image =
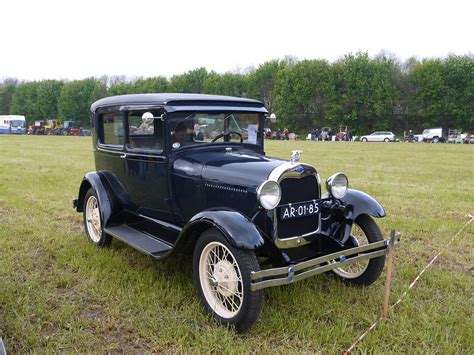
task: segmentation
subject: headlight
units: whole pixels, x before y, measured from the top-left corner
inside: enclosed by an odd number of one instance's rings
[[[348,179],[346,175],[342,173],[336,173],[328,178],[326,181],[326,186],[328,191],[334,198],[339,199],[343,198],[347,192],[348,188]]]
[[[271,210],[275,208],[279,204],[281,197],[281,190],[279,184],[273,181],[268,180],[263,183],[257,188],[257,197],[262,207],[267,210]]]

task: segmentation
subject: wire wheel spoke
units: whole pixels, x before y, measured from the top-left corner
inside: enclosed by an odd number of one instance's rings
[[[100,218],[100,211],[98,202],[96,196],[90,196],[87,201],[86,205],[85,216],[87,230],[90,237],[94,243],[99,242],[102,235],[102,230]]]
[[[242,307],[243,301],[243,282],[239,266],[233,254],[226,246],[218,242],[211,242],[203,249],[200,259],[200,280],[204,296],[208,303],[215,313],[224,318],[230,318],[236,315]]]
[[[362,260],[356,262],[345,264],[334,270],[334,272],[342,277],[347,278],[356,278],[363,274],[368,267],[369,261],[367,260]],[[353,224],[352,228],[351,235],[356,246],[361,246],[369,244],[368,238],[362,229],[357,224]]]

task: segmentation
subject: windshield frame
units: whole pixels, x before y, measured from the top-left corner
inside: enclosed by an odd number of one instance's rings
[[[164,118],[166,123],[166,149],[169,153],[173,153],[198,147],[234,146],[240,146],[249,147],[263,151],[264,139],[263,132],[263,128],[265,121],[265,114],[257,111],[249,111],[245,110],[241,111],[233,109],[229,110],[205,110],[179,111],[166,113]],[[198,142],[194,144],[186,145],[174,150],[172,146],[171,133],[178,122],[183,122],[191,117],[195,114],[207,114],[212,115],[223,114],[225,118],[226,118],[233,114],[254,114],[258,117],[257,144],[243,142],[229,141],[225,142],[220,139],[215,142],[206,141],[202,143]],[[178,121],[177,116],[183,116],[183,113],[185,117]]]

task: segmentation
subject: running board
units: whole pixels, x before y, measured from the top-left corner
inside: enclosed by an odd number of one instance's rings
[[[136,249],[140,251],[157,259],[161,257],[173,247],[167,243],[163,241],[153,237],[146,233],[142,232],[127,225],[120,225],[118,226],[113,226],[104,228],[104,232],[112,236],[117,239],[122,241]]]

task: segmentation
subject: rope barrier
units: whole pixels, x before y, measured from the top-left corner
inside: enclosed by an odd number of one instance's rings
[[[395,308],[406,296],[410,290],[414,287],[416,283],[425,272],[426,270],[430,268],[443,251],[445,251],[451,244],[461,233],[470,223],[474,221],[474,216],[470,214],[466,215],[469,219],[454,236],[431,260],[419,274],[414,279],[409,286],[395,303],[391,305],[391,309]],[[356,339],[353,343],[344,353],[344,355],[348,354],[359,344],[360,344],[367,334],[371,332],[376,327],[377,323],[384,319],[381,317],[373,323],[361,336]]]

